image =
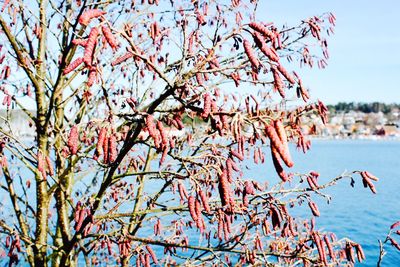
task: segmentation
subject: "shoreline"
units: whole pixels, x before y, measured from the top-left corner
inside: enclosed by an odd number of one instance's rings
[[[330,141],[336,140],[340,140],[359,141],[399,141],[400,143],[400,136],[384,136],[370,135],[368,136],[307,136],[312,140]]]

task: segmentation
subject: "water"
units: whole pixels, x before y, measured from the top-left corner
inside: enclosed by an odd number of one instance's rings
[[[321,217],[317,219],[317,226],[336,233],[339,238],[346,236],[362,245],[367,258],[365,262],[356,266],[376,266],[379,253],[378,239],[384,239],[389,229],[390,225],[400,219],[400,142],[396,141],[334,140],[330,141],[317,141],[313,141],[312,149],[305,155],[299,152],[292,154],[296,165],[294,169],[304,172],[311,170],[318,171],[321,175],[320,179],[321,183],[339,175],[344,171],[367,170],[379,177],[380,181],[375,183],[378,193],[377,195],[373,195],[368,188],[364,188],[359,177],[355,176],[356,183],[354,188],[350,187],[349,180],[340,182],[333,188],[327,191],[333,198],[329,205],[324,201],[318,201]],[[386,249],[388,253],[383,259],[382,266],[400,266],[400,252],[388,245]],[[400,235],[397,239],[400,243]]]
[[[319,180],[321,185],[345,171],[362,170],[367,170],[381,179],[375,184],[379,194],[373,195],[368,188],[364,188],[360,178],[355,174],[355,187],[351,188],[349,180],[341,181],[335,186],[325,191],[333,198],[329,205],[319,195],[313,198],[318,204],[321,215],[317,220],[317,228],[335,233],[339,238],[348,237],[363,246],[367,259],[361,264],[357,263],[356,266],[376,266],[379,253],[378,239],[384,239],[389,229],[390,225],[400,219],[400,141],[331,140],[330,141],[314,140],[310,151],[305,154],[292,149],[292,156],[296,165],[292,171],[306,173],[313,169],[321,174]],[[244,174],[249,178],[260,178],[260,181],[270,181],[276,176],[271,162],[257,166],[248,161],[247,165],[252,168]],[[383,259],[382,266],[400,266],[400,252],[386,244],[385,249],[388,253]],[[309,218],[312,214],[306,206],[305,208],[289,210],[292,215],[298,215],[304,218]],[[400,242],[400,235],[395,238]],[[270,154],[266,154],[267,159]]]

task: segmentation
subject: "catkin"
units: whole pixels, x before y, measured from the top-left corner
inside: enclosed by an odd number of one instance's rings
[[[266,125],[265,130],[266,135],[269,137],[272,146],[277,150],[281,158],[285,163],[288,167],[293,167],[294,164],[291,158],[289,151],[286,150],[281,141],[274,127],[270,125]]]
[[[208,118],[209,115],[211,110],[211,101],[212,101],[211,97],[209,93],[205,93],[203,98],[204,102],[203,113],[202,111],[201,117],[205,119]]]
[[[260,23],[255,22],[251,22],[250,24],[249,22],[249,26],[256,31],[264,35],[270,39],[273,40],[275,38],[275,34],[270,30],[262,24]]]
[[[245,39],[243,42],[243,46],[246,54],[249,59],[250,62],[253,68],[253,69],[258,70],[258,69],[260,65],[259,61],[256,57],[252,48],[251,43],[247,40]]]
[[[277,65],[277,69],[291,84],[295,84],[296,81],[294,80],[293,76],[289,74],[285,68],[280,64]]]
[[[107,134],[107,128],[103,127],[102,127],[99,133],[98,140],[96,147],[96,153],[100,156],[103,151],[103,144]]]
[[[277,92],[278,91],[282,98],[285,98],[285,95],[284,84],[275,66],[271,66],[271,70],[273,75],[274,83],[274,88]]]
[[[198,216],[196,212],[195,205],[196,205],[196,201],[194,197],[193,196],[189,196],[188,200],[188,204],[189,212],[194,222],[196,222],[198,220]]]
[[[218,174],[219,182],[218,187],[220,195],[222,206],[225,206],[229,204],[230,202],[230,185],[225,174],[220,174],[219,176]]]
[[[327,246],[329,255],[332,260],[335,258],[335,254],[331,243],[329,240],[329,238],[326,234],[324,237],[324,240]]]
[[[118,44],[119,44],[117,40],[111,31],[111,29],[107,26],[109,25],[102,25],[102,32],[107,42],[113,50],[116,50],[118,48]]]
[[[319,217],[320,215],[320,214],[319,210],[317,206],[314,202],[310,201],[308,204],[314,216]]]
[[[118,155],[117,149],[117,145],[116,138],[114,134],[112,134],[108,140],[109,144],[109,162],[112,163],[115,161]]]
[[[148,245],[146,245],[146,248],[150,255],[153,260],[154,264],[158,265],[159,263],[155,253],[152,248]]]
[[[76,154],[78,150],[79,140],[79,136],[78,129],[76,125],[74,125],[71,129],[69,134],[68,141],[68,147],[72,155],[76,155]]]
[[[123,55],[115,59],[111,64],[111,66],[115,66],[120,64],[133,57],[133,53],[129,52],[128,52]]]
[[[93,27],[90,32],[89,35],[86,46],[85,47],[84,53],[83,60],[86,66],[91,66],[92,64],[92,59],[94,51],[97,41],[97,37],[99,33],[97,28],[95,27]]]
[[[211,209],[208,202],[208,199],[205,193],[203,193],[205,192],[201,190],[200,189],[198,193],[202,203],[205,211],[210,214],[211,213]]]
[[[77,68],[77,67],[83,63],[83,59],[84,58],[80,57],[76,59],[72,62],[65,68],[63,72],[65,75],[71,72]]]
[[[50,176],[54,176],[54,171],[53,166],[51,160],[49,156],[46,156],[46,160],[47,166],[49,173]]]
[[[87,39],[81,39],[77,38],[72,40],[72,44],[82,46],[84,46],[82,47],[86,46],[87,42]]]
[[[280,156],[275,147],[271,146],[271,153],[274,167],[277,173],[283,182],[286,182],[288,179],[288,177],[282,166],[280,162]]]
[[[259,33],[255,32],[253,35],[255,43],[256,43],[257,47],[261,50],[264,55],[268,57],[268,59],[275,62],[279,62],[279,57],[275,50],[271,47],[271,48],[267,46],[265,39]]]
[[[98,9],[91,9],[84,12],[83,12],[78,21],[81,25],[87,26],[89,23],[93,18],[97,18],[107,13],[103,11]]]

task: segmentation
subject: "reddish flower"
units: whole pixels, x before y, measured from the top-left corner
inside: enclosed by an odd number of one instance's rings
[[[244,49],[247,56],[248,57],[253,68],[253,69],[258,70],[259,66],[260,66],[260,62],[259,61],[256,57],[254,53],[254,51],[251,44],[248,40],[244,39],[243,44]]]
[[[88,38],[86,46],[84,52],[83,60],[87,67],[92,65],[92,59],[94,51],[97,41],[97,37],[99,33],[97,28],[95,27],[93,27],[90,32]]]
[[[308,204],[314,216],[319,217],[320,215],[320,213],[318,208],[316,204],[312,201],[311,200]]]
[[[103,11],[98,9],[91,9],[84,12],[83,12],[78,21],[80,24],[85,26],[88,25],[93,18],[97,18],[107,13]]]
[[[280,156],[285,163],[288,167],[292,167],[294,164],[292,160],[291,159],[289,152],[283,145],[274,127],[270,125],[266,125],[265,130],[266,135],[269,137],[271,144],[278,152]]]
[[[71,129],[69,134],[68,141],[68,147],[72,155],[76,155],[77,151],[78,151],[79,139],[78,127],[75,124]]]
[[[80,57],[78,58],[72,62],[65,68],[63,72],[65,75],[71,72],[77,68],[77,67],[83,63],[83,59],[84,58]]]
[[[205,193],[201,190],[199,190],[198,193],[203,205],[205,211],[210,214],[211,213],[211,209],[208,202],[208,199]]]
[[[252,22],[248,24],[251,28],[267,37],[271,40],[273,40],[275,38],[275,34],[267,28],[267,27],[260,23],[254,22]]]
[[[255,32],[253,35],[255,42],[258,47],[263,53],[264,55],[268,57],[268,59],[275,62],[279,62],[279,57],[275,50],[271,47],[272,48],[268,47],[265,40],[259,33]]]
[[[107,26],[109,25],[102,25],[102,32],[106,40],[112,49],[115,50],[117,49],[119,44],[117,40],[111,31],[111,29]]]

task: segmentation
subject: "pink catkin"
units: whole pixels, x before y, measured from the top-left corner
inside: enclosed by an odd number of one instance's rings
[[[88,79],[87,82],[87,86],[90,87],[96,82],[97,78],[97,71],[95,67],[91,67],[89,73]]]
[[[314,202],[310,201],[308,204],[314,216],[319,217],[320,215],[320,214],[319,210],[317,206]]]
[[[80,57],[76,59],[72,62],[64,69],[63,73],[66,74],[70,73],[71,72],[77,68],[77,67],[83,63],[83,59],[84,58]]]
[[[118,155],[117,149],[117,145],[116,138],[114,134],[112,134],[109,139],[108,141],[109,143],[109,162],[112,163],[115,161]]]
[[[104,139],[104,141],[102,145],[103,153],[104,153],[103,158],[105,164],[108,164],[109,162],[109,140],[108,142],[109,137],[106,136]]]
[[[38,152],[37,156],[38,160],[38,170],[42,175],[43,179],[46,179],[47,175],[46,173],[46,169],[45,165],[46,165],[43,155],[41,152]]]
[[[201,115],[201,117],[205,119],[209,116],[211,109],[211,101],[212,101],[211,97],[209,93],[206,93],[204,96],[204,104],[203,111]]]
[[[316,190],[318,189],[318,185],[316,184],[316,180],[309,176],[307,176],[307,181],[309,185],[312,190]]]
[[[84,46],[82,47],[86,46],[87,42],[87,39],[79,39],[77,38],[72,40],[72,44],[82,46]]]
[[[188,206],[190,214],[194,222],[195,222],[199,219],[198,218],[195,207],[196,204],[195,203],[196,201],[194,197],[193,196],[189,196],[188,201]]]
[[[147,244],[146,248],[153,260],[154,264],[158,265],[159,263],[155,253],[154,252],[152,248],[148,245]]]
[[[230,154],[235,157],[241,161],[245,160],[244,159],[243,155],[238,152],[235,150],[231,149]]]
[[[164,128],[163,125],[164,124],[160,121],[157,121],[157,128],[160,134],[161,140],[162,145],[164,149],[168,146],[169,142],[168,138],[167,133]]]
[[[259,61],[256,57],[252,48],[251,43],[247,40],[245,39],[243,42],[243,46],[246,54],[249,59],[251,64],[253,68],[253,69],[258,70],[258,69],[260,65]]]
[[[49,156],[46,156],[46,160],[47,166],[50,176],[54,176],[54,171],[53,166],[51,160]]]
[[[278,210],[273,206],[271,206],[270,211],[272,223],[274,229],[279,228],[281,224],[281,221],[282,219]]]
[[[270,30],[266,27],[260,23],[255,22],[251,22],[250,24],[249,22],[249,26],[256,31],[262,34],[272,40],[275,38],[275,34]]]
[[[186,200],[187,198],[188,200],[188,195],[187,191],[185,187],[182,183],[179,182],[178,185],[178,190],[182,201]]]
[[[150,256],[151,255],[147,254],[145,256],[145,267],[150,267],[151,266],[150,263]]]
[[[320,237],[318,233],[314,232],[312,233],[312,237],[317,247],[318,252],[320,257],[320,259],[324,265],[325,266],[327,266],[327,261],[326,256],[324,252],[323,244]]]
[[[376,194],[377,191],[370,178],[366,173],[367,172],[362,172],[359,174],[361,174],[363,181],[365,187],[369,187],[372,193]]]
[[[219,181],[219,186],[218,184],[221,201],[223,206],[226,206],[230,201],[231,192],[230,190],[230,186],[226,176],[227,176],[225,173],[225,176],[222,172],[222,174],[218,175]]]
[[[400,221],[395,222],[397,223],[392,224],[390,228],[391,230],[400,226]]]
[[[111,29],[107,26],[109,25],[102,25],[102,32],[106,40],[112,49],[115,50],[117,49],[119,44],[117,40],[111,31]]]
[[[206,212],[207,213],[211,213],[211,209],[208,202],[208,199],[205,193],[203,192],[205,191],[200,190],[198,193],[203,205],[204,209]]]
[[[280,156],[276,149],[272,146],[271,147],[271,152],[273,163],[274,166],[277,173],[283,182],[286,182],[288,179],[288,177],[282,166],[280,162]]]
[[[329,240],[329,238],[326,234],[324,237],[324,240],[327,246],[329,255],[331,259],[334,259],[335,258],[335,254],[331,243]]]
[[[93,27],[90,32],[89,35],[88,39],[84,52],[83,60],[87,67],[92,65],[92,59],[95,47],[97,42],[97,38],[99,33],[97,28],[95,27]]]
[[[362,248],[360,244],[356,244],[355,246],[357,257],[359,262],[363,262],[361,261],[365,260],[365,255]]]
[[[292,167],[294,165],[293,161],[292,161],[289,153],[282,144],[282,143],[274,127],[270,125],[266,125],[265,130],[266,134],[269,138],[271,142],[271,146],[273,146],[278,152],[280,156],[285,163],[288,167]]]
[[[366,176],[366,177],[370,178],[370,179],[375,181],[379,181],[379,178],[378,178],[372,174],[367,171],[364,171],[364,173]]]
[[[285,68],[280,64],[277,66],[277,70],[292,84],[295,84],[296,82],[293,77],[293,76],[289,74]]]
[[[78,21],[81,25],[88,25],[93,18],[97,18],[105,14],[106,14],[106,12],[98,9],[91,9],[84,12],[83,12]]]
[[[5,12],[4,11],[8,5],[10,1],[11,0],[5,0],[1,9],[1,12]]]
[[[289,153],[289,151],[287,139],[286,131],[283,124],[281,120],[276,120],[275,122],[274,120],[274,125],[276,132],[277,133],[280,140],[283,146],[287,153]]]
[[[154,124],[154,119],[152,115],[147,115],[145,119],[146,126],[148,130],[150,137],[154,140],[154,144],[157,149],[160,145],[160,138],[159,133],[157,130],[155,122]]]
[[[74,125],[71,129],[69,134],[68,141],[68,147],[72,155],[76,155],[76,154],[78,150],[79,140],[79,136],[78,129],[76,125]]]
[[[120,64],[133,57],[133,53],[129,52],[128,52],[114,60],[111,64],[111,66],[115,66]]]
[[[265,56],[267,56],[269,60],[276,62],[279,62],[279,57],[273,48],[268,47],[268,46],[265,41],[265,39],[258,33],[256,32],[253,34],[255,42],[258,47],[262,52]]]
[[[278,91],[282,98],[285,98],[285,95],[284,84],[275,66],[271,66],[271,70],[273,75],[274,83],[274,88],[277,92]]]
[[[197,216],[196,225],[200,230],[202,233],[204,229],[204,225],[202,217],[202,207],[200,202],[197,198],[195,201],[195,211]]]
[[[232,165],[233,163],[232,159],[228,158],[226,161],[226,167],[223,171],[223,175],[225,170],[225,177],[226,177],[228,182],[231,183],[233,180],[233,169]]]
[[[98,155],[102,155],[101,154],[103,150],[103,144],[107,134],[107,128],[103,127],[102,127],[99,133],[98,141],[96,147],[96,152]]]

